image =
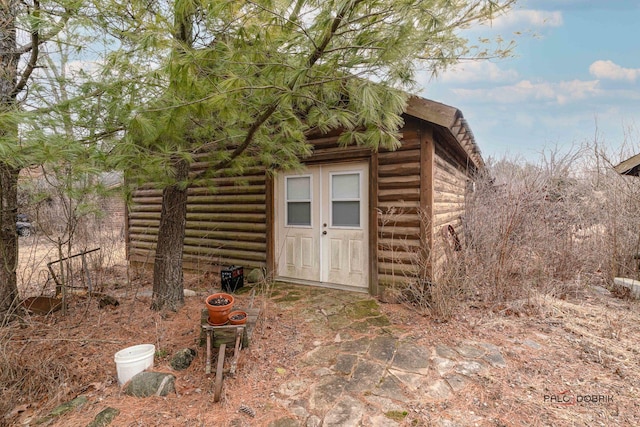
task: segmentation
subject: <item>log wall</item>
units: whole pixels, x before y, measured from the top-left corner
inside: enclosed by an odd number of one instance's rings
[[[378,287],[414,280],[425,270],[435,274],[452,249],[452,242],[443,231],[451,224],[462,240],[462,225],[469,168],[468,157],[455,139],[446,129],[407,115],[402,132],[402,146],[395,151],[381,150],[377,153],[362,147],[339,147],[338,133],[311,138],[315,153],[304,162],[312,164],[368,160],[370,164],[370,261],[371,293],[377,293]],[[214,179],[212,188],[189,188],[184,258],[184,269],[218,273],[223,266],[240,265],[248,269],[259,267],[273,272],[271,223],[273,218],[272,185],[263,168],[253,168],[240,177]],[[143,188],[134,193],[128,217],[129,259],[134,264],[151,266],[154,258],[161,207],[161,189]],[[195,163],[193,171],[207,167],[205,163]]]
[[[377,156],[377,196],[375,200],[378,212],[377,231],[377,266],[378,282],[381,286],[402,283],[417,275],[420,267],[420,255],[423,245],[421,237],[421,148],[422,130],[418,121],[406,117],[403,131],[402,146],[395,151],[380,151]]]
[[[451,144],[446,141],[445,136],[440,135],[436,137],[435,154],[433,217],[433,258],[434,274],[437,274],[438,270],[447,258],[452,256],[455,251],[455,239],[448,230],[451,224],[461,244],[464,237],[462,224],[465,208],[465,197],[469,173],[466,159],[454,150]]]
[[[265,267],[267,255],[266,196],[266,177],[263,168],[253,168],[240,177],[213,178],[213,185],[209,188],[198,187],[189,189],[184,254],[184,269],[189,270],[219,272],[221,266],[240,265],[246,268]],[[133,265],[152,265],[155,253],[161,208],[162,191],[157,189],[140,189],[133,193],[133,203],[129,210],[129,258]],[[196,164],[193,170],[203,169],[206,165]]]

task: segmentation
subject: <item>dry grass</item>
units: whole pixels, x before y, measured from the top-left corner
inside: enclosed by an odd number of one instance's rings
[[[249,348],[242,351],[237,377],[225,379],[225,391],[221,404],[212,403],[214,375],[204,375],[204,351],[198,346],[200,313],[204,296],[214,291],[212,282],[205,276],[188,276],[186,286],[199,291],[200,298],[188,298],[184,307],[176,313],[159,313],[149,310],[150,277],[136,275],[129,286],[114,286],[127,276],[123,270],[113,270],[108,292],[119,297],[119,307],[99,309],[97,299],[73,294],[67,315],[32,316],[2,329],[1,412],[9,415],[0,424],[11,425],[32,421],[50,412],[54,407],[81,394],[88,396],[89,404],[53,422],[52,426],[87,425],[97,412],[109,406],[122,410],[116,425],[128,426],[151,425],[265,425],[289,413],[278,402],[278,390],[286,381],[315,378],[315,367],[301,363],[305,354],[320,343],[332,342],[336,335],[311,322],[299,322],[299,313],[319,313],[318,307],[309,307],[305,298],[280,304],[270,297],[273,287],[260,287],[255,303],[264,310]],[[412,404],[402,425],[427,426],[436,419],[451,419],[462,425],[530,425],[534,426],[607,425],[636,425],[640,422],[637,396],[640,374],[637,337],[640,333],[638,303],[595,292],[589,284],[572,282],[561,298],[535,291],[527,299],[507,301],[500,304],[463,304],[446,323],[430,316],[416,316],[415,310],[396,303],[380,306],[392,322],[394,333],[413,343],[431,349],[440,344],[453,347],[468,341],[481,341],[498,345],[509,366],[472,377],[467,387],[453,397]],[[113,355],[119,349],[144,342],[157,345],[156,370],[170,371],[169,356],[185,347],[200,349],[192,367],[177,373],[177,393],[163,398],[138,399],[124,395],[117,384]],[[614,404],[591,405],[573,401],[569,407],[544,402],[545,395],[561,393],[575,396],[594,393],[613,396]],[[257,412],[254,419],[238,411],[243,404]],[[238,305],[248,305],[248,293],[240,295]]]
[[[562,155],[555,152],[548,152],[537,165],[505,159],[488,161],[487,168],[477,177],[475,191],[467,194],[463,225],[464,237],[459,251],[451,251],[444,264],[436,266],[436,275],[433,281],[420,277],[428,269],[431,254],[418,251],[408,243],[397,242],[398,249],[384,248],[401,262],[410,263],[404,275],[408,284],[395,292],[406,304],[443,319],[449,318],[465,303],[499,305],[516,300],[530,299],[534,292],[563,298],[575,288],[574,283],[603,285],[612,290],[613,277],[622,276],[638,279],[640,274],[640,190],[640,178],[622,177],[613,170],[607,156],[596,146],[585,146]],[[402,218],[402,212],[391,211],[382,216],[382,227],[392,227],[396,220]],[[446,238],[436,233],[435,239]]]
[[[20,237],[20,248],[19,265],[17,271],[20,294],[21,298],[44,295],[53,296],[55,292],[55,283],[47,267],[47,263],[60,259],[57,245],[40,235],[36,234],[28,237]],[[94,237],[89,245],[77,245],[77,249],[72,249],[72,256],[86,250],[100,248],[100,251],[90,253],[86,256],[87,266],[90,272],[90,279],[93,284],[103,284],[111,269],[125,264],[125,246],[121,237],[108,231],[104,231]],[[78,257],[63,265],[73,273],[69,280],[68,286],[87,288],[86,278],[83,273],[81,258]],[[55,275],[60,277],[60,262],[52,265]],[[66,252],[63,256],[67,256]]]
[[[504,369],[495,369],[479,376],[456,397],[442,401],[427,402],[414,408],[413,417],[428,425],[438,419],[444,418],[462,425],[497,426],[562,426],[591,425],[614,426],[638,425],[640,421],[640,407],[637,397],[640,373],[637,337],[640,332],[640,315],[637,302],[617,299],[585,285],[563,299],[535,292],[528,299],[511,301],[490,308],[461,306],[449,322],[437,323],[417,320],[404,310],[395,313],[394,321],[399,324],[410,322],[406,329],[412,338],[431,346],[441,343],[451,345],[467,341],[492,343],[500,348],[509,366]],[[612,402],[594,404],[580,400],[583,395],[611,396]],[[545,396],[566,396],[567,402],[555,403],[545,400]]]

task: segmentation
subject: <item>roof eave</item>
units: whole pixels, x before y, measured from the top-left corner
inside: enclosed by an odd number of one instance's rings
[[[627,175],[640,176],[640,154],[638,154],[620,163],[613,167],[615,171],[622,175]]]
[[[475,140],[475,137],[461,111],[457,108],[416,96],[411,96],[408,101],[405,109],[405,113],[414,117],[433,123],[442,127],[446,128],[469,158],[473,163],[476,169],[482,169],[485,165],[479,148]]]

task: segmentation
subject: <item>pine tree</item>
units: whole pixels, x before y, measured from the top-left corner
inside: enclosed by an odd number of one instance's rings
[[[121,32],[129,45],[163,54],[155,61],[161,65],[149,75],[155,87],[165,87],[138,110],[129,127],[127,136],[114,155],[120,168],[136,171],[130,175],[131,182],[154,183],[163,189],[163,202],[154,269],[154,292],[152,308],[175,310],[183,304],[182,254],[186,213],[186,194],[190,184],[210,185],[208,179],[223,171],[240,173],[249,166],[260,165],[272,170],[292,168],[311,151],[305,137],[312,133],[342,130],[341,143],[365,146],[375,150],[396,148],[399,143],[398,130],[402,123],[401,115],[409,92],[415,89],[414,75],[419,66],[434,74],[464,58],[472,59],[507,55],[509,49],[473,47],[458,32],[475,21],[487,21],[510,7],[513,1],[467,0],[412,0],[268,0],[238,1],[176,0],[144,14],[144,25],[137,24],[136,31]],[[196,157],[212,165],[205,174],[190,175],[189,170]]]

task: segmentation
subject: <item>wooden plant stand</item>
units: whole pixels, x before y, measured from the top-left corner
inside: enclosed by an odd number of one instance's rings
[[[233,347],[233,354],[230,362],[229,375],[234,376],[236,372],[239,354],[241,349],[248,346],[250,341],[250,336],[253,329],[259,313],[259,309],[252,309],[246,310],[248,319],[246,324],[240,325],[232,325],[212,326],[206,320],[208,316],[206,308],[204,309],[201,324],[202,331],[206,338],[206,354],[205,373],[210,375],[212,366],[212,354],[214,348],[218,348],[218,354],[214,387],[214,402],[219,402],[222,394],[222,390],[224,373],[224,365],[227,347]]]
[[[239,353],[242,347],[242,341],[245,331],[245,325],[234,325],[214,326],[208,325],[201,325],[206,334],[206,359],[205,374],[211,374],[212,347],[215,341],[215,331],[232,331],[235,338],[234,352],[231,360],[231,364],[229,372],[231,376],[235,375]],[[214,402],[219,402],[221,396],[223,379],[223,370],[226,353],[227,342],[220,342],[219,347],[214,388]]]

